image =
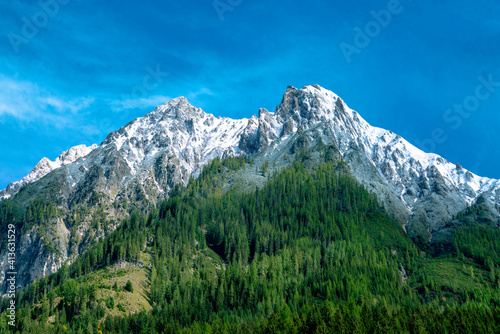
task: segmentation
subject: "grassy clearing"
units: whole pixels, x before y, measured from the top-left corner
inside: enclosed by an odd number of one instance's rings
[[[431,299],[438,297],[442,304],[448,304],[456,302],[462,302],[466,300],[467,294],[489,286],[491,289],[495,289],[495,283],[489,280],[489,271],[485,268],[478,265],[469,259],[463,259],[456,257],[448,257],[428,258],[422,259],[416,270],[417,274],[413,276],[411,284],[428,298]]]
[[[85,277],[85,280],[97,286],[98,287],[97,302],[106,308],[106,315],[121,316],[133,314],[143,311],[151,311],[152,307],[150,303],[150,270],[149,265],[151,262],[151,255],[142,252],[140,261],[141,265],[124,262],[113,265],[97,271]],[[132,284],[133,292],[126,291],[125,286],[129,280]]]

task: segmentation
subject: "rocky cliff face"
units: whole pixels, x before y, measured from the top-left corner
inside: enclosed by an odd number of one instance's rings
[[[18,253],[16,260],[16,271],[18,274],[16,277],[16,282],[19,286],[23,286],[29,283],[34,279],[56,271],[61,267],[70,254],[69,249],[70,233],[61,218],[54,218],[45,226],[34,226],[26,230],[16,242]],[[8,262],[7,252],[2,251],[0,254],[0,267],[2,270],[0,273],[0,286],[4,286],[5,282],[5,272],[7,272]]]
[[[213,158],[244,154],[279,165],[286,163],[283,154],[295,154],[303,148],[318,150],[322,147],[330,147],[336,157],[346,162],[354,176],[370,191],[375,192],[391,214],[406,227],[408,233],[423,243],[447,240],[453,227],[468,221],[455,219],[456,215],[479,201],[492,224],[499,224],[500,181],[477,176],[437,155],[424,153],[393,132],[370,126],[359,114],[348,107],[341,98],[332,92],[316,85],[299,88],[289,87],[273,113],[261,108],[257,115],[249,119],[235,120],[227,118],[217,118],[189,104],[185,98],[177,98],[158,107],[148,114],[131,122],[108,136],[98,147],[82,148],[81,154],[62,154],[56,166],[42,160],[39,174],[46,177],[24,177],[26,186],[19,190],[3,190],[1,194],[17,195],[12,199],[19,203],[27,203],[39,197],[56,202],[67,215],[82,206],[103,207],[110,217],[118,219],[134,206],[142,208],[168,196],[168,192],[177,184],[186,184],[191,175],[197,175],[205,164]],[[36,231],[26,233],[20,238],[25,245],[20,255],[33,260],[26,282],[41,275],[57,270],[62,262],[68,258],[68,243],[74,238],[65,234],[69,227],[62,219],[55,231],[60,243],[55,245],[56,252],[45,251]],[[79,230],[82,239],[89,239],[88,221],[93,215],[89,212]],[[0,254],[0,271],[4,266],[5,249]],[[105,235],[104,229],[96,237]],[[79,253],[86,248],[78,246]]]

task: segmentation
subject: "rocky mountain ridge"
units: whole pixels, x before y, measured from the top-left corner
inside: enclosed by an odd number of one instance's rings
[[[80,158],[84,157],[98,147],[95,143],[88,147],[83,144],[81,145],[77,145],[62,153],[53,161],[45,157],[41,159],[31,172],[20,180],[9,184],[6,189],[0,190],[0,200],[9,198],[15,195],[23,185],[37,181],[54,170],[74,162]]]
[[[45,161],[32,176],[23,178],[25,187],[17,187],[18,192],[5,190],[0,193],[21,203],[27,203],[39,197],[55,202],[64,210],[70,211],[81,206],[101,206],[112,217],[117,217],[131,207],[142,208],[168,196],[169,191],[177,184],[186,184],[191,176],[196,176],[205,164],[214,158],[247,154],[257,160],[282,165],[286,154],[293,155],[302,149],[319,150],[326,147],[335,152],[335,156],[346,163],[357,180],[370,191],[376,193],[390,214],[400,222],[414,239],[424,244],[447,241],[455,225],[463,223],[454,219],[473,205],[480,204],[487,213],[487,224],[499,225],[500,219],[500,181],[478,176],[435,154],[425,153],[391,131],[371,126],[355,111],[349,108],[337,94],[316,85],[301,88],[288,87],[274,113],[261,108],[256,116],[239,120],[217,117],[193,106],[183,97],[173,99],[112,133],[98,146],[79,150],[80,154],[61,155],[56,165]],[[41,263],[49,261],[50,252],[41,251],[40,244],[31,234],[31,243],[26,240],[25,255]],[[70,247],[62,247],[60,259],[53,260],[49,270],[35,272],[24,281],[58,269],[62,262],[70,258]],[[82,223],[78,230],[82,240],[89,236],[89,224]],[[0,269],[5,266],[3,250],[0,254]],[[66,228],[65,235],[57,240],[71,240]],[[93,218],[89,215],[84,220]]]

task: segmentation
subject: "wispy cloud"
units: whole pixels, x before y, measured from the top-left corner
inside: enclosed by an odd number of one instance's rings
[[[199,96],[206,95],[210,95],[208,96],[214,95],[212,91],[209,89],[204,87],[199,90],[194,92],[190,92],[187,96],[188,99],[195,99]]]
[[[132,99],[109,101],[108,104],[116,110],[129,109],[138,109],[155,107],[165,103],[172,99],[172,98],[168,96],[158,95],[147,97],[146,98]]]
[[[70,99],[55,95],[40,87],[35,83],[27,81],[18,81],[13,79],[0,76],[0,123],[7,118],[14,119],[25,124],[36,123],[50,123],[54,126],[58,127],[69,126],[75,122],[74,117],[81,111],[88,108],[94,102],[94,98],[88,97]]]
[[[161,95],[145,96],[137,99],[125,94],[120,98],[114,99],[104,96],[78,97],[65,95],[58,91],[50,90],[34,82],[17,80],[0,75],[0,124],[14,123],[22,127],[33,128],[41,126],[51,131],[55,129],[62,132],[72,131],[75,137],[81,138],[85,143],[97,143],[109,133],[142,113],[149,111],[162,104],[171,100],[170,96]],[[207,89],[191,93],[192,97],[210,93]]]
[[[96,100],[92,97],[86,97],[67,100],[62,99],[51,96],[47,97],[43,97],[39,99],[40,102],[48,106],[53,108],[59,112],[72,112],[70,113],[75,114],[82,110],[87,108]]]

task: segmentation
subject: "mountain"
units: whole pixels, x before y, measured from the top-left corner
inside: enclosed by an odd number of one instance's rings
[[[87,151],[83,159],[76,160],[69,164],[52,164],[54,172],[38,182],[37,191],[31,195],[20,192],[19,197],[27,196],[27,200],[43,195],[68,208],[87,201],[91,195],[97,194],[112,202],[126,198],[135,201],[140,197],[153,202],[162,197],[177,183],[186,183],[191,174],[199,172],[201,167],[215,157],[240,154],[238,147],[238,136],[246,126],[247,120],[234,120],[227,118],[218,118],[190,105],[185,98],[181,97],[165,103],[146,115],[129,123],[117,131],[110,133],[104,141],[97,148]],[[58,192],[54,199],[51,185],[57,184]]]
[[[320,154],[328,154],[332,160],[342,161],[353,176],[370,192],[375,193],[389,214],[400,223],[417,243],[426,249],[447,246],[456,227],[474,223],[479,215],[481,223],[496,226],[500,223],[500,181],[478,176],[435,154],[425,153],[391,131],[371,126],[336,94],[319,86],[315,85],[301,88],[288,87],[274,113],[261,108],[256,116],[239,120],[217,117],[193,106],[183,97],[174,99],[158,107],[143,117],[134,120],[117,131],[110,133],[98,147],[77,146],[64,153],[54,162],[44,158],[29,175],[0,192],[0,197],[25,210],[39,199],[56,204],[59,214],[45,221],[43,225],[26,225],[20,238],[22,249],[17,262],[23,263],[24,275],[17,283],[23,286],[35,278],[57,271],[66,260],[73,261],[91,245],[100,240],[117,228],[121,219],[135,209],[146,211],[168,197],[177,184],[186,185],[191,176],[198,176],[205,165],[214,158],[248,155],[256,166],[269,166],[269,170],[276,170],[294,161],[289,157],[304,154],[303,159],[313,164]],[[230,180],[252,190],[266,183],[265,168],[241,172],[238,179]],[[3,248],[0,254],[0,271],[7,267],[7,252]],[[104,216],[107,222],[105,226],[94,222]],[[4,278],[0,276],[0,285],[6,284]]]
[[[41,159],[39,163],[35,166],[31,172],[20,180],[10,183],[7,188],[0,191],[0,200],[9,198],[17,193],[23,185],[37,181],[54,170],[74,162],[80,158],[84,157],[98,147],[95,143],[89,147],[82,145],[75,146],[64,152],[53,161],[45,157]]]

